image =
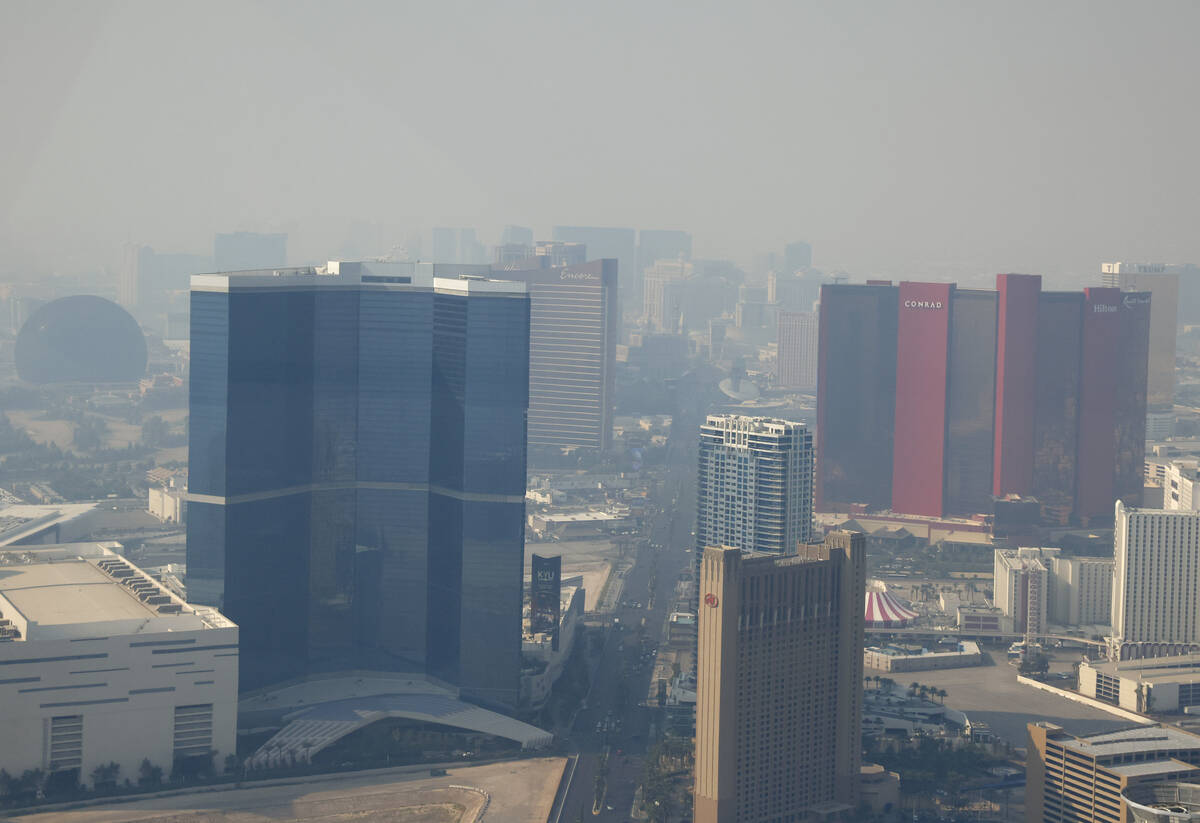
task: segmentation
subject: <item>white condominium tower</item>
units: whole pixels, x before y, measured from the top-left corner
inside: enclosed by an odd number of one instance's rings
[[[726,546],[748,551],[795,554],[798,543],[810,543],[813,533],[813,436],[803,424],[776,419],[733,415],[709,415],[701,428],[696,543],[699,557],[705,547]]]
[[[1200,643],[1200,512],[1128,508],[1117,501],[1115,518],[1111,645],[1120,658],[1164,655],[1182,652],[1188,645]]]

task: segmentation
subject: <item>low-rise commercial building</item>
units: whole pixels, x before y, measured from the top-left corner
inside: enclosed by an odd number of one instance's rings
[[[864,650],[864,667],[879,671],[900,672],[926,671],[979,665],[983,660],[983,654],[978,644],[972,641],[963,641],[956,644],[954,648],[943,651],[922,649],[918,652],[911,652],[905,649],[891,646],[869,647]]]
[[[529,526],[538,537],[563,539],[597,537],[626,527],[629,522],[629,509],[624,506],[617,506],[606,510],[560,511],[529,514],[528,519]]]
[[[1065,823],[1069,821],[1093,821],[1097,823],[1128,823],[1132,819],[1122,796],[1145,784],[1175,779],[1195,779],[1200,771],[1200,736],[1174,726],[1139,727],[1083,737],[1073,736],[1055,724],[1043,722],[1028,725],[1025,808],[1027,823]]]
[[[186,488],[170,485],[150,486],[148,490],[148,513],[164,522],[182,524],[186,521]]]
[[[1079,667],[1079,690],[1084,695],[1108,702],[1125,709],[1138,712],[1178,712],[1190,706],[1200,706],[1200,653],[1162,657],[1153,657],[1131,660],[1085,661]]]
[[[864,763],[860,770],[860,802],[869,808],[874,815],[884,815],[900,808],[900,791],[901,779],[898,773],[889,771],[881,765],[872,763]]]
[[[135,778],[144,758],[168,774],[175,769],[222,770],[225,756],[235,753],[238,670],[238,628],[215,609],[190,605],[117,554],[118,544],[86,543],[0,549],[0,763],[0,768],[13,775],[36,769],[49,773],[76,769],[81,780],[89,783],[94,768],[116,762],[123,777]]]
[[[1167,510],[1200,511],[1200,461],[1193,459],[1186,460],[1174,460],[1166,465],[1163,479],[1163,498],[1162,509]]]
[[[957,626],[960,630],[968,632],[1009,633],[1013,632],[1013,622],[1011,618],[1004,615],[1000,608],[981,606],[960,606],[956,612],[956,618]]]
[[[668,643],[671,647],[683,649],[691,647],[695,641],[697,629],[697,615],[689,612],[674,612],[669,615],[668,622]]]
[[[560,594],[560,621],[557,636],[550,632],[527,632],[523,638],[522,653],[525,663],[521,678],[521,704],[528,707],[536,707],[543,704],[560,676],[573,650],[578,627],[582,626],[586,590],[578,586],[562,586]]]

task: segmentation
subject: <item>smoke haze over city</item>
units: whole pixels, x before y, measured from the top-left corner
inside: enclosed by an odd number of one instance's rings
[[[953,278],[994,271],[1029,271],[1075,279],[1091,273],[1099,259],[1194,260],[1200,258],[1195,138],[1200,129],[1195,43],[1200,7],[1186,2],[948,3],[563,4],[515,3],[7,3],[0,10],[0,108],[7,122],[0,160],[0,275],[27,277],[117,270],[124,241],[203,253],[215,232],[244,230],[289,232],[289,263],[322,261],[336,255],[381,255],[436,225],[475,225],[489,244],[507,222],[533,226],[541,237],[553,224],[681,228],[694,233],[697,255],[739,260],[801,236],[815,248],[814,264],[855,276]]]

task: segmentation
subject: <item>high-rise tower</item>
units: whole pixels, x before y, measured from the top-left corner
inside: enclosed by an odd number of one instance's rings
[[[536,267],[531,260],[493,269],[492,277],[527,284],[530,301],[530,370],[529,445],[535,462],[546,450],[583,449],[600,452],[611,445],[615,386],[616,352],[620,310],[617,301],[617,260],[607,259],[573,265]]]
[[[1174,401],[1176,378],[1175,371],[1180,285],[1180,273],[1162,264],[1115,262],[1101,264],[1101,281],[1104,286],[1118,288],[1125,292],[1149,292],[1151,296],[1149,355],[1147,402],[1150,407],[1170,411]]]
[[[825,285],[820,302],[817,431],[817,508],[823,511],[847,511],[856,506],[934,517],[991,513],[994,496],[1036,496],[1050,522],[1106,522],[1115,498],[1134,504],[1141,499],[1150,321],[1150,295],[1093,287],[1080,292],[1043,292],[1040,276],[1001,274],[995,291],[957,288],[954,284],[869,282],[865,285]]]
[[[529,327],[529,302],[524,284],[475,278],[437,278],[435,266],[398,263],[331,263],[329,267],[196,276],[192,282],[188,587],[194,601],[219,605],[241,628],[243,689],[315,673],[357,670],[423,673],[458,687],[464,697],[491,704],[513,705],[519,688]]]
[[[812,505],[813,448],[811,435],[804,424],[774,419],[733,415],[709,415],[701,428],[696,544],[698,553],[708,546],[728,546],[750,551],[784,554],[795,553],[797,545],[812,540]]]
[[[800,820],[817,806],[832,804],[856,808],[861,755],[863,604],[865,589],[865,538],[861,533],[832,532],[822,545],[804,545],[795,556],[747,554],[734,547],[706,547],[701,563],[697,663],[697,707],[694,807],[695,823],[741,823],[745,821]]]
[[[1151,510],[1127,507],[1118,501],[1115,512],[1111,655],[1115,659],[1188,652],[1200,642],[1200,595],[1195,583],[1200,574],[1200,512]]]

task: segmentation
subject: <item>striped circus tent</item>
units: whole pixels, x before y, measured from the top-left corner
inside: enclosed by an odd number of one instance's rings
[[[887,591],[886,586],[882,581],[872,580],[868,582],[865,600],[865,627],[870,628],[904,628],[918,616],[916,612],[904,605],[902,601]]]

